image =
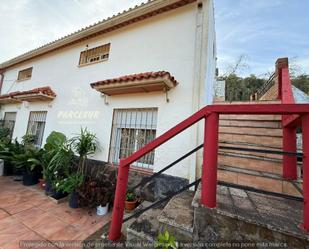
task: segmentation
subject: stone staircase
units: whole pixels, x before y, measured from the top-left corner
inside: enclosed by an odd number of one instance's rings
[[[218,179],[225,182],[253,187],[259,189],[290,195],[298,196],[302,196],[302,189],[301,180],[295,181],[290,181],[282,178],[282,155],[266,153],[252,152],[228,149],[220,149],[218,159]],[[272,150],[282,150],[282,139],[281,116],[269,115],[221,115],[219,126],[219,146],[242,148],[247,149]]]
[[[253,243],[250,248],[273,248],[265,245],[265,243],[283,243],[278,248],[308,248],[309,244],[309,234],[303,231],[299,225],[302,219],[302,202],[297,200],[292,200],[228,187],[218,186],[217,201],[218,205],[216,209],[205,208],[200,205],[200,185],[196,192],[187,191],[173,197],[164,207],[148,210],[130,224],[127,229],[127,248],[154,248],[154,243],[159,233],[168,230],[171,235],[173,235],[178,243],[179,248],[201,248],[216,248],[214,247],[207,247],[207,243],[211,242],[218,243],[222,242]],[[243,248],[241,246],[231,246],[226,248]]]

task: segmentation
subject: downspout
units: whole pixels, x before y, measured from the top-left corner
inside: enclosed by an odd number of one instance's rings
[[[203,34],[203,24],[204,20],[203,5],[203,0],[197,0],[197,6],[195,34],[194,58],[193,81],[192,104],[192,114],[199,110],[200,106],[200,97],[201,85],[200,83],[202,78],[201,71],[202,64]],[[189,182],[192,182],[196,180],[197,167],[198,161],[198,157],[199,151],[197,151],[194,163],[192,163],[189,169]],[[198,145],[199,138],[198,140],[199,134],[199,125],[195,126],[192,132],[192,143],[196,148],[199,144]]]
[[[2,89],[4,78],[4,71],[0,71],[0,78],[1,76],[0,83],[0,95],[2,91]]]
[[[4,70],[0,71],[0,78],[1,76],[0,83],[0,95],[2,93],[2,89],[4,78],[4,71],[2,71]],[[2,107],[0,104],[0,113],[2,116],[2,110],[1,112]]]

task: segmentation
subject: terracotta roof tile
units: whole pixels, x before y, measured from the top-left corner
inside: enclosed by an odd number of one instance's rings
[[[54,91],[48,86],[44,87],[36,88],[35,89],[24,91],[19,91],[13,92],[6,94],[0,95],[0,99],[11,98],[12,98],[23,95],[32,94],[43,94],[47,95],[51,97],[56,97],[56,95]]]
[[[136,81],[140,81],[150,79],[155,79],[161,77],[166,77],[173,83],[175,87],[178,83],[175,79],[169,72],[163,71],[159,71],[157,72],[148,72],[136,74],[128,75],[123,76],[111,79],[108,79],[100,81],[95,82],[90,84],[92,88],[99,86],[106,85],[114,83],[123,83]]]

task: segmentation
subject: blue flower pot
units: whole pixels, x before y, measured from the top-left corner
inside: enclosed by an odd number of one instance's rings
[[[69,207],[74,208],[78,208],[78,194],[77,192],[73,192],[70,196],[69,201]]]

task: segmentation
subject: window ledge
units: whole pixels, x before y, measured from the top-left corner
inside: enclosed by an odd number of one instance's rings
[[[80,67],[79,68],[91,65],[103,62],[110,60],[108,59],[109,58],[98,61],[88,63],[79,65],[76,67]]]
[[[17,79],[16,82],[21,82],[26,81],[31,79],[31,76],[30,78],[22,79]]]

